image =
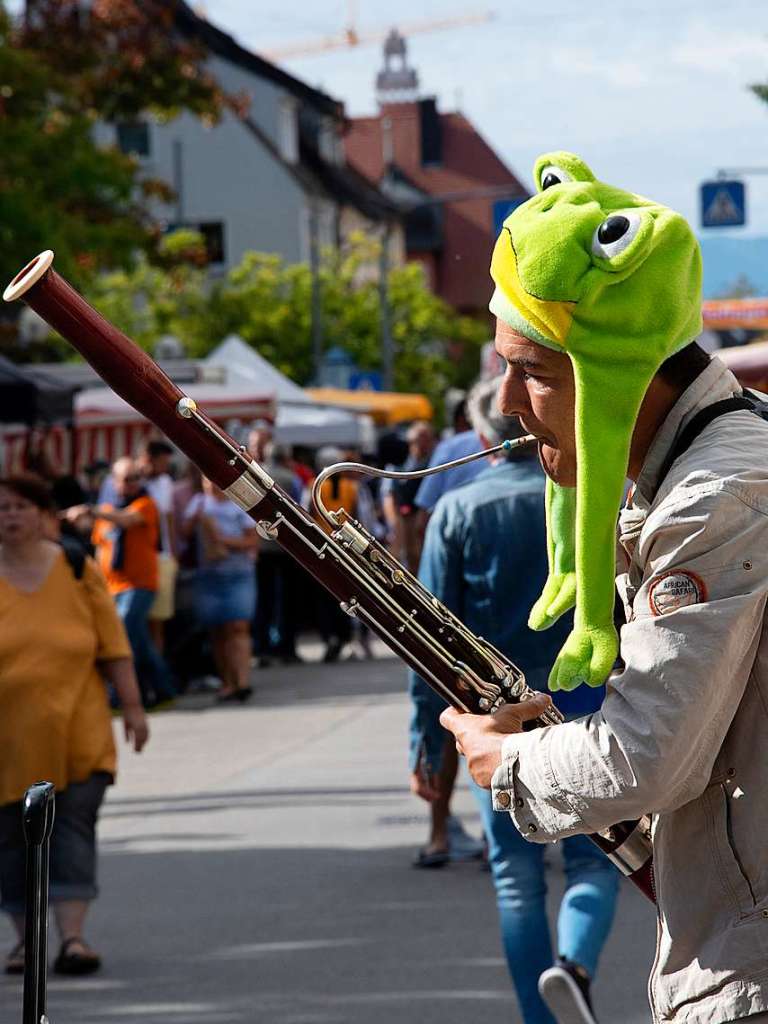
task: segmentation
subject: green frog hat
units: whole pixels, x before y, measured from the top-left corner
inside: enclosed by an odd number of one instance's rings
[[[491,271],[496,287],[489,308],[498,318],[531,341],[569,354],[574,371],[577,468],[576,488],[563,488],[548,479],[546,493],[549,575],[543,591],[531,612],[528,625],[538,630],[547,628],[575,604],[574,628],[558,656],[549,679],[550,690],[573,689],[582,682],[598,687],[609,676],[619,647],[613,620],[616,521],[622,498],[634,425],[646,390],[662,362],[694,340],[701,330],[701,259],[698,243],[684,218],[666,207],[599,181],[579,157],[562,151],[541,156],[533,167],[537,194],[515,209],[505,221],[493,254]]]

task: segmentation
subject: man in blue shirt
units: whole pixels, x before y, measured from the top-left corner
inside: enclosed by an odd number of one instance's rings
[[[429,521],[419,572],[420,580],[476,634],[482,635],[522,668],[531,687],[545,689],[549,669],[571,626],[562,621],[546,633],[538,635],[527,628],[528,610],[538,595],[547,572],[544,508],[545,477],[537,462],[535,447],[529,456],[526,448],[492,460],[472,481],[450,491],[439,500]],[[538,992],[558,1014],[565,998],[567,1019],[593,1024],[589,998],[589,983],[612,922],[618,881],[618,873],[585,836],[572,837],[562,843],[567,883],[558,921],[558,964],[554,966],[545,906],[544,847],[525,842],[508,815],[493,812],[490,793],[473,784],[487,837],[505,951],[525,1024],[551,1024],[552,1018]],[[445,734],[437,719],[445,703],[412,671],[409,682],[414,707],[411,725],[412,790],[432,802],[439,797]],[[485,448],[520,433],[518,423],[495,412],[497,380],[475,386],[469,400],[470,418]],[[585,714],[598,709],[604,691],[584,688],[557,695],[557,706],[567,715]]]
[[[482,461],[476,461],[425,478],[421,483],[415,497],[415,506],[427,513],[431,512],[442,495],[455,488],[474,479],[483,469]],[[435,447],[428,464],[431,467],[455,460],[479,451],[482,446],[480,439],[475,431],[471,429],[453,435],[443,440]]]

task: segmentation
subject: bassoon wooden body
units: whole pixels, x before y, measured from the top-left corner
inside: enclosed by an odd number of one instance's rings
[[[4,291],[5,301],[21,299],[78,350],[104,380],[123,399],[156,426],[210,479],[252,517],[260,533],[275,540],[330,592],[345,612],[360,619],[452,706],[463,712],[490,713],[504,704],[529,699],[533,694],[520,670],[508,658],[480,637],[473,634],[347,512],[324,513],[332,528],[328,533],[255,462],[248,453],[197,407],[134,342],[103,318],[52,267],[53,253],[47,250],[27,265]],[[646,816],[638,821],[623,822],[589,837],[654,902],[650,824]],[[543,727],[559,724],[563,718],[553,706],[534,723]]]

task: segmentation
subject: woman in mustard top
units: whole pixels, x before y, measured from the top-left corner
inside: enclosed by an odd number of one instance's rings
[[[97,893],[95,839],[97,814],[107,786],[114,781],[117,759],[104,680],[112,684],[120,700],[126,738],[138,753],[149,736],[125,633],[99,570],[91,559],[86,559],[80,579],[60,546],[47,538],[53,507],[46,484],[34,477],[0,479],[0,778],[0,908],[11,916],[20,941],[6,959],[6,973],[23,973],[25,847],[22,830],[21,801],[26,788],[38,780],[52,781],[56,788],[55,821],[51,845],[51,900],[62,946],[53,968],[60,973],[83,974],[99,968],[101,959],[83,940],[82,929],[88,906]]]

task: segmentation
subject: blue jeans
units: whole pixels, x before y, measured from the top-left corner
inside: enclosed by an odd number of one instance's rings
[[[484,829],[489,845],[489,857],[496,894],[503,946],[525,1024],[556,1024],[542,1001],[536,988],[539,975],[554,963],[546,911],[545,845],[527,842],[518,831],[509,813],[493,811],[490,792],[472,783],[472,789],[479,806]],[[560,906],[557,927],[557,954],[582,966],[594,978],[600,953],[612,925],[618,888],[619,872],[586,836],[575,836],[562,841],[567,887]]]
[[[155,592],[147,589],[124,590],[115,595],[115,602],[118,613],[124,624],[133,655],[144,704],[149,704],[153,695],[157,699],[175,697],[175,692],[167,666],[153,643],[148,624],[148,612],[154,600]],[[146,684],[148,674],[150,685]]]

